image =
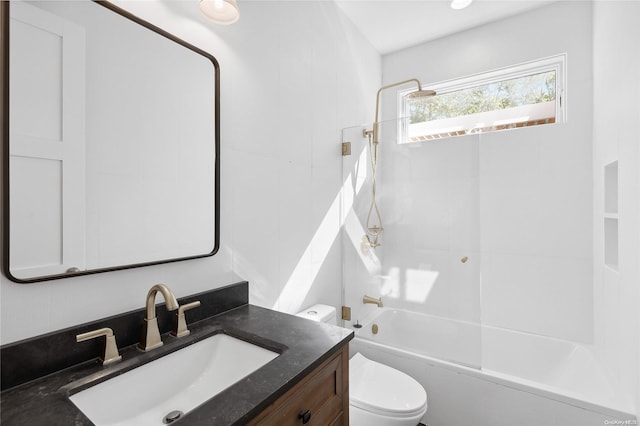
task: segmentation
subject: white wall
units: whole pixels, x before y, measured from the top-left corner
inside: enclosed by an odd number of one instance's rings
[[[382,156],[390,166],[382,167],[382,183],[391,176],[394,194],[382,210],[392,213],[387,222],[383,275],[399,266],[401,270],[397,287],[422,286],[430,289],[423,304],[417,304],[402,297],[387,297],[389,303],[438,315],[587,343],[593,342],[592,237],[592,104],[591,5],[587,2],[560,2],[519,15],[388,55],[383,57],[383,82],[387,84],[413,77],[419,78],[424,85],[508,66],[563,53],[568,54],[568,119],[566,123],[449,139],[406,146],[384,145]],[[384,118],[393,119],[396,106],[395,93],[391,91],[385,98]],[[414,210],[398,207],[398,188],[402,188],[403,198],[412,200]],[[414,283],[406,271],[425,276]],[[435,282],[426,282],[436,271],[439,275]],[[462,256],[468,256],[468,263],[460,263]]]
[[[637,124],[640,117],[638,102],[640,98],[640,59],[636,42],[640,37],[636,19],[640,14],[640,2],[611,2],[599,1],[594,3],[594,55],[593,59],[594,75],[594,237],[594,257],[595,315],[596,319],[595,338],[596,346],[615,384],[625,397],[625,404],[635,408],[637,415],[640,409],[640,353],[638,338],[640,327],[637,316],[640,293],[640,242],[637,237],[640,233],[640,154]],[[617,269],[604,266],[603,222],[604,202],[604,166],[618,160],[618,247],[619,255]]]
[[[230,90],[243,98],[232,105],[228,126],[238,131],[230,147],[234,151],[228,166],[234,169],[227,187],[231,192],[234,255],[233,268],[236,273],[249,279],[252,285],[251,302],[292,313],[314,303],[341,304],[341,255],[339,235],[339,197],[341,185],[340,129],[371,115],[374,107],[370,101],[380,83],[380,56],[362,37],[331,2],[284,2],[279,3],[257,2],[240,18],[246,25],[265,29],[257,32],[230,34],[228,40],[241,47],[241,62],[232,62],[228,72],[233,80]],[[247,100],[255,102],[256,116],[244,114]],[[256,100],[255,93],[263,94]]]
[[[339,305],[341,292],[341,260],[338,240],[339,216],[337,199],[341,185],[340,129],[373,115],[372,98],[380,83],[380,56],[331,2],[241,2],[241,20],[232,26],[223,27],[205,22],[197,12],[197,2],[121,2],[121,6],[214,55],[221,65],[221,249],[215,257],[170,264],[20,286],[0,276],[1,342],[6,343],[125,311],[142,307],[147,290],[154,283],[163,282],[173,289],[178,297],[229,284],[240,279],[250,280],[250,302],[293,312],[307,304],[321,302]]]

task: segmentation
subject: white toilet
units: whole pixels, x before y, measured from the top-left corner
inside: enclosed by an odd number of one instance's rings
[[[367,358],[357,352],[350,360],[349,366],[350,420],[350,426],[417,426],[427,411],[427,395],[425,389],[414,379],[405,373]],[[335,307],[318,304],[304,310],[296,315],[312,320],[337,325]]]

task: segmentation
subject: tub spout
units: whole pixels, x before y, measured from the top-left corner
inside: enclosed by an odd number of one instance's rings
[[[364,295],[363,299],[363,303],[366,304],[368,303],[377,305],[379,307],[383,307],[383,303],[380,296],[380,298],[374,298],[367,295]]]

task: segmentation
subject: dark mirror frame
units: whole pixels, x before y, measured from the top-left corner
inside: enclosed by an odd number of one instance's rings
[[[215,122],[214,133],[215,154],[214,175],[215,179],[214,210],[215,219],[214,228],[214,246],[211,252],[197,255],[140,263],[101,268],[89,270],[23,279],[14,277],[10,270],[10,240],[9,147],[10,143],[9,124],[9,82],[10,78],[9,67],[10,1],[0,0],[0,21],[2,25],[2,31],[0,35],[0,66],[2,70],[0,89],[0,95],[2,99],[0,106],[0,124],[2,135],[2,210],[3,217],[2,232],[3,244],[2,248],[3,266],[3,274],[13,282],[25,284],[120,270],[194,259],[212,256],[219,250],[220,234],[220,73],[218,61],[210,54],[188,43],[152,24],[106,1],[90,0],[95,3],[108,9],[115,13],[164,37],[206,58],[212,62],[215,72],[215,94],[214,105],[215,111],[214,118]]]

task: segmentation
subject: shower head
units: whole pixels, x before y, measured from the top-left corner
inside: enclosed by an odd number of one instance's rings
[[[407,95],[408,97],[412,99],[416,99],[435,96],[436,92],[432,90],[424,89],[420,89]]]
[[[372,132],[373,138],[373,143],[376,144],[378,143],[378,135],[379,131],[378,127],[379,123],[379,112],[380,96],[382,91],[389,88],[398,86],[413,82],[417,84],[418,90],[411,93],[407,96],[414,99],[429,97],[436,95],[436,91],[425,89],[423,89],[421,84],[418,79],[411,79],[384,86],[380,88],[377,93],[376,104],[375,119]]]

